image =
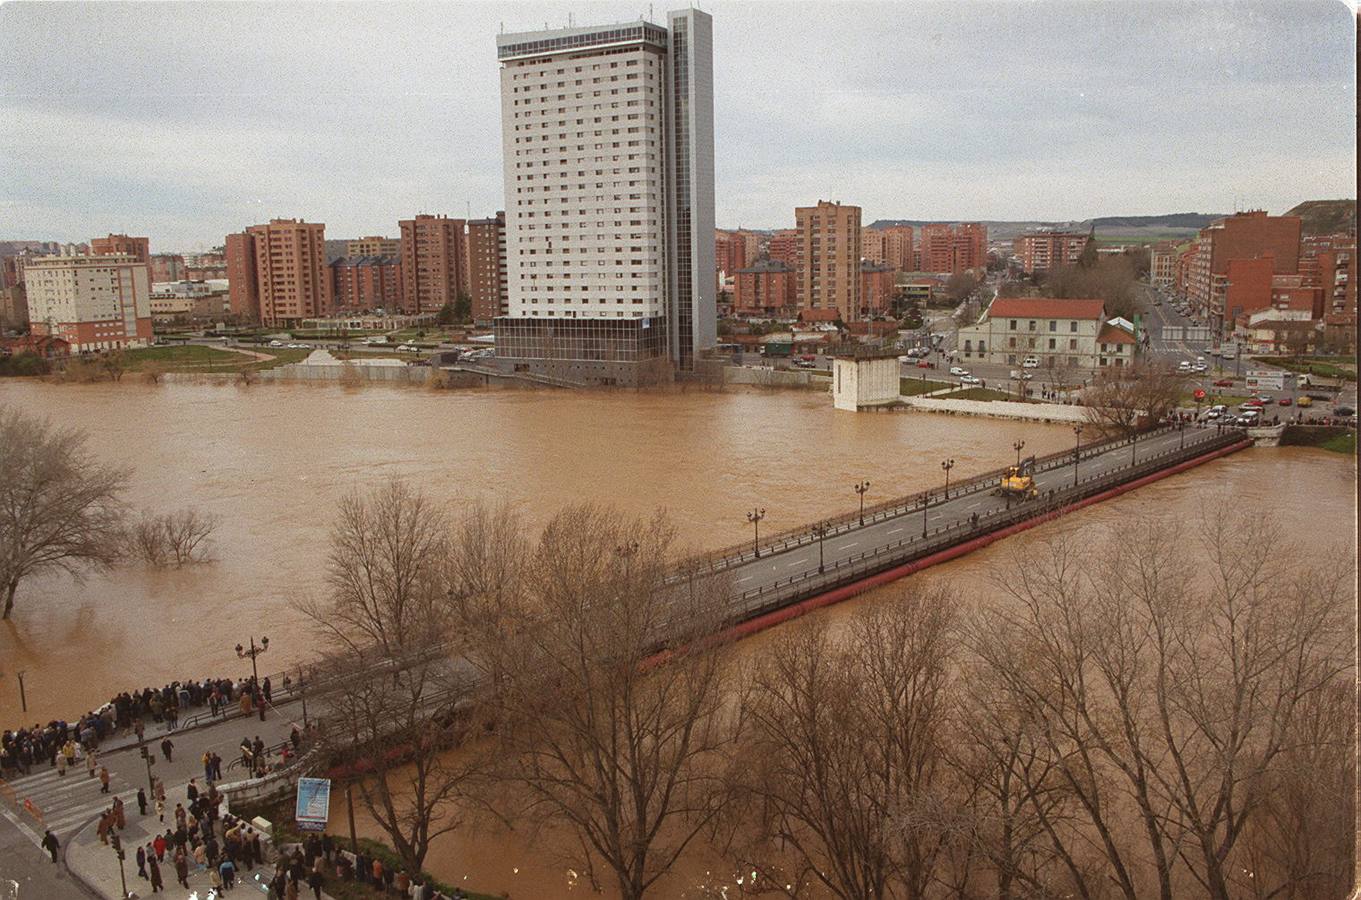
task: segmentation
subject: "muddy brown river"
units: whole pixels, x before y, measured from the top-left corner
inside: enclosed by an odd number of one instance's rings
[[[24,670],[30,722],[80,713],[123,689],[185,677],[249,672],[232,649],[251,635],[271,637],[261,671],[275,673],[308,657],[309,638],[292,603],[322,590],[327,537],[338,497],[396,476],[407,479],[455,510],[468,502],[509,500],[537,524],[572,500],[597,500],[640,515],[665,507],[691,548],[712,550],[751,537],[745,511],[763,506],[771,533],[856,506],[853,484],[868,478],[870,504],[940,483],[942,459],[955,459],[952,480],[997,467],[1013,456],[1012,441],[1025,440],[1025,453],[1043,454],[1072,446],[1069,427],[916,413],[853,414],[832,410],[829,397],[816,393],[748,391],[655,394],[492,391],[444,392],[376,386],[356,391],[316,385],[56,385],[0,379],[0,402],[88,430],[90,451],[133,468],[125,497],[133,508],[160,511],[192,506],[219,516],[215,562],[176,571],[127,565],[77,582],[59,574],[22,583],[12,620],[0,625],[0,723],[20,721],[16,671]],[[1104,525],[1146,510],[1192,518],[1208,503],[1222,500],[1274,512],[1293,536],[1355,547],[1354,459],[1321,451],[1289,448],[1245,451],[1073,515],[1082,525]],[[428,861],[430,869],[450,881],[521,898],[588,893],[590,888],[544,852],[511,836],[457,834],[444,839]],[[987,590],[990,567],[1055,526],[1045,526],[931,571],[976,595]],[[733,876],[699,855],[660,895],[692,896]],[[859,604],[882,602],[891,586],[819,614],[843,618]],[[760,635],[743,652],[759,651]]]

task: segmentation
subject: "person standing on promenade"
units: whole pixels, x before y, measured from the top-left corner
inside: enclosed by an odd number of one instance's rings
[[[148,856],[148,852],[149,847],[144,847],[139,844],[137,851],[136,858],[138,869],[138,876],[145,880],[148,878],[146,867]]]
[[[155,856],[148,857],[148,866],[151,885],[153,893],[163,890],[164,886],[159,864]]]
[[[45,832],[42,842],[42,847],[48,851],[53,864],[58,863],[58,852],[60,844],[57,838],[49,828]]]
[[[172,761],[172,754],[174,745],[170,738],[166,737],[160,744],[160,748],[165,761],[168,763]]]
[[[143,817],[147,815],[148,800],[144,789],[139,787],[137,794],[137,801],[139,809],[139,815]]]

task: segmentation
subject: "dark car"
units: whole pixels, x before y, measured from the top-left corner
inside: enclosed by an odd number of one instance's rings
[[[1344,417],[1350,417],[1355,415],[1355,409],[1347,406],[1339,406],[1334,408],[1333,412],[1335,416]]]
[[[1229,379],[1220,379],[1213,382],[1214,387],[1232,387],[1233,381]]]

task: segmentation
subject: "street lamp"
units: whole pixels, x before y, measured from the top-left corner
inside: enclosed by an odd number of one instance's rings
[[[821,575],[825,570],[823,545],[825,537],[831,529],[830,523],[823,521],[817,523],[812,526],[812,533],[818,538],[819,554],[819,568],[818,570]]]
[[[1083,431],[1083,426],[1079,424],[1073,427],[1076,441],[1074,459],[1074,487],[1076,488],[1078,484],[1078,466],[1080,459],[1080,438]]]
[[[923,526],[922,537],[926,538],[928,533],[927,516],[927,512],[929,504],[929,491],[927,492],[923,492],[922,497],[923,519]]]
[[[146,764],[148,781],[148,791],[154,800],[155,792],[155,784],[152,772],[152,767],[156,761],[147,746],[143,745],[140,749],[140,753]]]
[[[253,683],[253,688],[256,693],[257,701],[259,698],[260,684],[258,674],[257,659],[259,655],[267,651],[269,644],[268,637],[262,636],[260,646],[256,646],[253,635],[249,640],[250,645],[248,651],[240,644],[236,645],[235,649],[239,658],[248,658],[252,661]],[[265,721],[265,714],[264,703],[259,703],[259,717],[261,721]]]
[[[1022,440],[1018,440],[1012,445],[1017,454],[1017,467],[1019,468],[1021,460],[1021,452],[1025,446],[1025,442]]]
[[[941,467],[945,474],[944,498],[948,501],[949,476],[950,470],[954,467],[955,463],[954,459],[950,459],[941,462]]]
[[[870,482],[866,480],[853,486],[854,491],[858,494],[860,507],[859,512],[859,525],[864,526],[864,497],[870,486]]]
[[[763,507],[759,509],[754,509],[747,513],[747,520],[754,525],[754,554],[757,559],[760,554],[759,541],[759,522],[766,516],[766,511]]]
[[[119,897],[128,898],[128,892],[126,884],[125,867],[124,868],[125,853],[122,847],[121,838],[115,829],[110,829],[113,831],[112,838],[112,847],[119,864],[120,880],[122,891]]]

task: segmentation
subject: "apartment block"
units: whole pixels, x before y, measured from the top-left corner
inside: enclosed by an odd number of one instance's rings
[[[712,17],[687,9],[669,13],[667,28],[647,22],[499,35],[505,192],[508,313],[495,321],[497,356],[515,369],[587,382],[634,384],[663,377],[669,364],[682,371],[691,369],[698,354],[716,342],[716,276],[713,201]]]
[[[802,251],[800,234],[798,229],[783,229],[775,232],[769,241],[767,254],[770,259],[780,261],[796,272],[802,268]]]
[[[889,265],[879,265],[864,259],[860,266],[861,288],[861,312],[870,315],[881,315],[890,312],[895,291],[896,269]]]
[[[149,238],[145,237],[134,237],[124,234],[110,234],[105,237],[91,239],[89,246],[89,254],[98,256],[109,255],[128,255],[145,264],[150,265]]]
[[[235,314],[256,319],[271,327],[296,327],[305,319],[329,314],[333,306],[331,273],[326,264],[324,224],[306,222],[299,219],[273,219],[267,224],[249,226],[243,233],[226,236],[226,251],[231,311]]]
[[[345,249],[346,257],[385,257],[400,258],[401,252],[401,238],[392,238],[381,236],[367,236],[347,241]]]
[[[396,256],[346,256],[329,263],[332,281],[333,307],[336,311],[392,310],[400,307],[403,301],[401,262]]]
[[[130,254],[85,255],[42,257],[29,260],[25,268],[25,285],[29,317],[35,334],[60,338],[67,341],[73,351],[93,351],[145,346],[152,338],[149,270],[144,261]]]
[[[1270,216],[1263,210],[1240,213],[1218,220],[1200,231],[1188,275],[1187,295],[1194,310],[1207,318],[1209,326],[1220,332],[1232,325],[1233,317],[1227,316],[1224,303],[1227,286],[1228,265],[1230,260],[1272,256],[1274,274],[1297,274],[1299,265],[1301,234],[1301,219],[1296,216]]]
[[[1356,268],[1356,236],[1351,234],[1335,234],[1302,238],[1299,271],[1306,284],[1320,288],[1323,316],[1355,316],[1357,303]]]
[[[760,259],[734,273],[733,311],[740,314],[773,314],[792,309],[796,304],[798,272],[781,260]]]
[[[225,236],[225,247],[226,275],[229,285],[229,303],[232,314],[242,320],[254,322],[260,319],[259,287],[256,274],[254,241],[249,234],[243,232]]]
[[[476,325],[490,325],[499,316],[509,314],[506,286],[506,235],[504,211],[498,211],[494,217],[469,221],[467,239],[468,266],[472,317]]]
[[[158,254],[150,257],[150,276],[153,283],[163,283],[176,282],[187,279],[187,269],[183,256],[172,254]]]
[[[1153,243],[1149,248],[1150,258],[1150,282],[1156,287],[1165,289],[1173,286],[1175,282],[1178,247],[1176,242],[1170,241]]]
[[[798,290],[798,309],[835,310],[844,322],[859,321],[861,305],[860,253],[861,243],[861,207],[819,200],[816,206],[796,208],[795,215],[799,233],[801,266]]]
[[[1081,257],[1091,235],[1086,233],[1049,230],[1023,233],[1014,239],[1015,254],[1020,258],[1023,271],[1027,274],[1032,275],[1075,264]]]
[[[951,274],[973,270],[981,270],[986,268],[987,260],[987,228],[983,223],[965,223],[954,226],[951,231]]]
[[[419,214],[412,219],[401,221],[401,260],[404,297],[402,312],[413,315],[438,311],[447,303],[453,303],[459,295],[468,293],[467,256],[464,219],[452,219],[442,215]]]

